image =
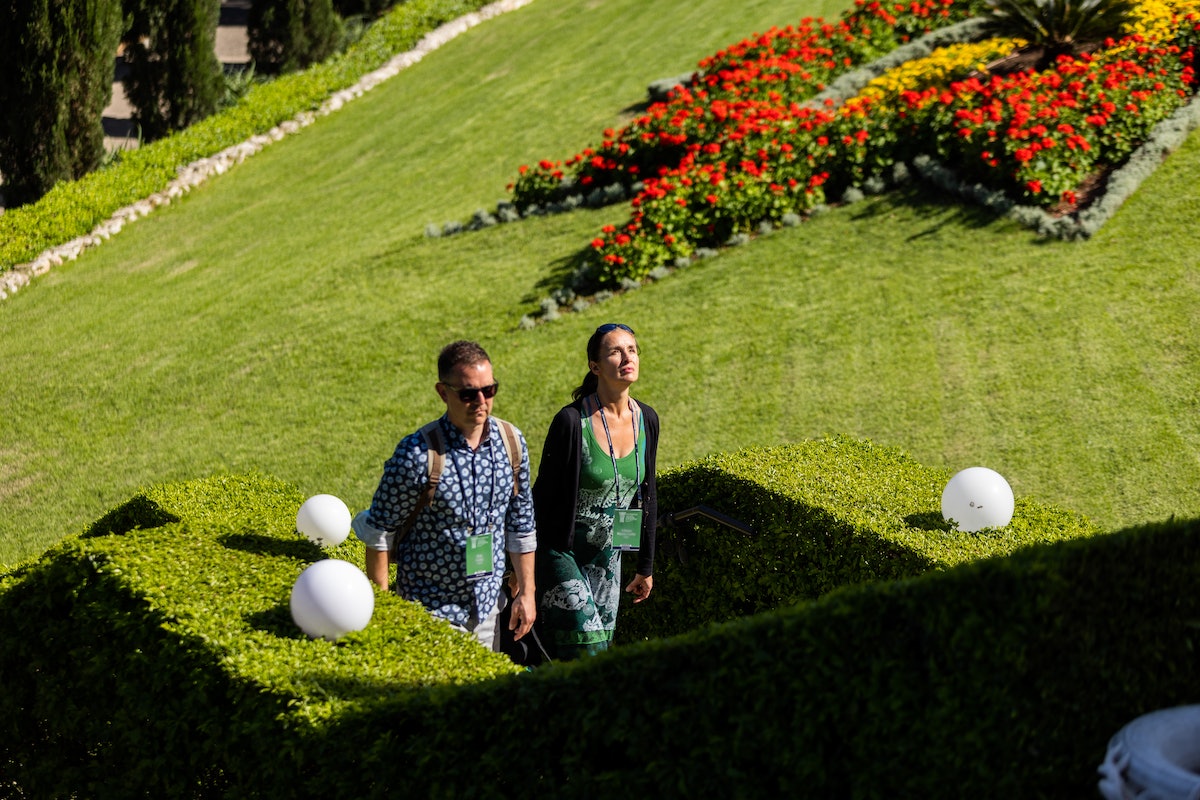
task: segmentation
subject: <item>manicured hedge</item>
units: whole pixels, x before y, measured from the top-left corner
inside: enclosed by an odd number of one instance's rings
[[[404,601],[379,593],[372,625],[335,643],[308,640],[291,623],[287,602],[292,582],[308,563],[325,555],[356,560],[362,553],[351,543],[323,553],[292,530],[302,495],[269,477],[221,477],[147,490],[41,558],[0,577],[0,796],[372,797],[651,796],[1093,798],[1107,739],[1131,718],[1156,708],[1196,701],[1200,560],[1200,520],[1172,521],[1115,533],[1019,548],[1009,556],[972,560],[965,546],[921,576],[842,587],[819,598],[654,641],[627,644],[595,659],[522,672]],[[859,508],[871,482],[892,491],[861,514],[884,530],[923,470],[895,451],[831,439],[859,454],[846,460],[822,459],[850,474],[806,472],[798,483],[764,450],[751,477],[786,498],[783,486],[811,484],[846,508]],[[765,538],[787,515],[763,500],[753,522]],[[822,513],[838,529],[845,510],[812,507],[806,531],[815,536]],[[645,610],[679,591],[663,569]],[[839,549],[848,536],[834,531],[826,540]],[[898,478],[870,472],[897,464]],[[860,519],[857,536],[872,536]]]
[[[1012,521],[1002,531],[958,532],[943,520],[940,509],[941,494],[952,472],[923,466],[901,451],[845,436],[770,448],[754,448],[731,454],[718,454],[664,473],[659,480],[659,516],[703,505],[750,525],[756,532],[749,536],[697,517],[660,529],[655,580],[666,589],[642,609],[623,615],[617,632],[622,640],[684,632],[710,622],[734,619],[822,595],[835,588],[871,581],[896,580],[982,558],[1008,555],[1019,547],[1093,534],[1098,529],[1080,515],[1018,497]]]
[[[335,717],[363,712],[381,695],[420,697],[432,686],[490,679],[516,670],[505,657],[484,652],[472,640],[433,620],[420,606],[379,593],[371,626],[333,643],[308,639],[293,624],[289,609],[290,588],[307,565],[327,555],[362,563],[362,547],[347,543],[325,553],[294,532],[296,513],[303,498],[292,488],[268,478],[222,477],[147,490],[98,521],[84,536],[66,540],[39,560],[0,578],[0,687],[0,774],[12,775],[30,797],[245,796],[247,783],[272,796],[271,786],[288,787]]]

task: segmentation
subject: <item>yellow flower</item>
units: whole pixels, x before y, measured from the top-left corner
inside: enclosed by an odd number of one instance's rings
[[[904,91],[918,91],[931,86],[943,85],[965,77],[973,71],[983,71],[987,62],[1010,54],[1026,43],[1021,39],[995,38],[980,42],[955,44],[937,50],[927,57],[906,62],[872,81],[857,95],[873,103],[897,97]]]

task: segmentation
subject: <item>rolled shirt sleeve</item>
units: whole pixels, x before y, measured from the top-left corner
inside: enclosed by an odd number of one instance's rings
[[[510,502],[506,515],[505,525],[506,533],[506,550],[511,553],[528,553],[536,550],[537,541],[532,498],[530,462],[525,436],[517,431],[521,449],[521,461],[517,476],[518,490]]]
[[[372,525],[369,519],[369,508],[360,512],[353,518],[351,528],[356,536],[367,548],[379,551],[390,551],[394,535]]]

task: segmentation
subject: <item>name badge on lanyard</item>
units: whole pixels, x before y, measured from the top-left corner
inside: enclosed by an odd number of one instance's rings
[[[470,494],[467,504],[467,508],[473,517],[472,523],[468,526],[466,546],[464,553],[465,563],[465,575],[467,581],[476,581],[494,574],[493,553],[493,536],[491,532],[477,534],[473,531],[480,529],[486,530],[489,526],[486,521],[486,508],[475,493],[478,488],[475,451],[471,451],[471,479],[468,486]],[[479,525],[478,515],[482,507],[484,516],[484,524]]]
[[[623,551],[637,551],[640,547],[642,523],[642,508],[619,508],[620,498],[620,477],[615,451],[603,407],[596,396],[596,403],[605,432],[613,468],[615,503],[606,510],[608,515],[612,520],[612,545],[615,549]],[[631,418],[633,426],[635,475],[635,493],[634,498],[640,502],[640,465],[638,417],[630,401]]]
[[[613,536],[613,547],[618,550],[625,551],[634,551],[639,550],[642,525],[642,509],[611,509],[613,520],[612,530]]]
[[[493,563],[493,533],[468,535],[465,553],[467,580],[475,580],[493,575],[494,570]]]

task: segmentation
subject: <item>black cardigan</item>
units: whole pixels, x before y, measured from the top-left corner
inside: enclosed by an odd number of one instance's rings
[[[537,478],[532,488],[539,550],[544,547],[564,551],[572,550],[578,497],[582,447],[581,424],[581,400],[560,409],[551,422],[542,452]],[[637,573],[643,576],[652,576],[657,520],[655,467],[660,418],[650,406],[639,402],[646,430],[645,477],[641,485],[641,507],[643,511],[642,536],[638,556]]]

